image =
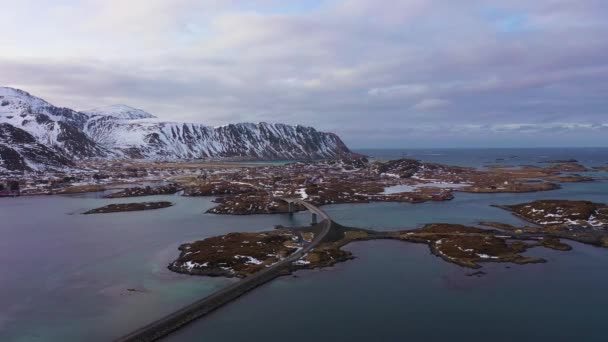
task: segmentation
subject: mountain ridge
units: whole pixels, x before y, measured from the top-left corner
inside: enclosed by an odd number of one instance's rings
[[[0,87],[0,122],[3,128],[0,132],[0,169],[19,171],[42,171],[73,167],[74,161],[97,158],[104,159],[127,159],[131,158],[155,160],[212,159],[266,160],[287,160],[336,158],[352,153],[336,134],[321,132],[312,127],[263,122],[255,123],[236,123],[213,127],[202,124],[181,122],[166,122],[145,111],[125,105],[114,105],[81,112],[67,108],[57,107],[42,99],[20,89]]]

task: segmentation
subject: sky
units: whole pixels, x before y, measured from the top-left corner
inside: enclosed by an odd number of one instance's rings
[[[21,88],[56,105],[83,110],[114,104],[125,104],[146,110],[164,120],[195,122],[212,126],[238,122],[278,122],[311,126],[319,130],[337,133],[352,148],[608,146],[608,1],[604,0],[458,0],[354,0],[350,1],[326,0],[128,0],[0,0],[0,85]]]

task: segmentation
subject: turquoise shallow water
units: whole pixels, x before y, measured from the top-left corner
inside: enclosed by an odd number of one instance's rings
[[[0,341],[107,341],[187,304],[228,284],[231,280],[220,278],[204,278],[181,275],[169,271],[165,268],[178,254],[177,247],[182,243],[234,231],[255,231],[271,229],[277,224],[290,225],[304,224],[288,215],[270,216],[221,216],[204,214],[205,210],[214,205],[209,198],[188,198],[177,196],[152,196],[140,200],[168,200],[176,203],[174,207],[147,212],[89,215],[80,215],[81,212],[113,202],[125,202],[133,199],[110,200],[98,198],[98,194],[72,196],[24,197],[13,199],[0,199],[0,273]],[[129,288],[139,290],[130,293]]]
[[[298,272],[296,277],[284,277],[258,289],[170,337],[168,341],[318,340],[355,341],[440,341],[448,339],[474,341],[573,341],[603,341],[604,308],[608,302],[605,288],[608,283],[608,251],[579,244],[570,253],[536,249],[529,253],[549,259],[547,264],[522,266],[487,263],[483,270],[489,274],[480,278],[465,276],[472,271],[446,263],[430,254],[426,246],[392,241],[370,241],[347,246],[358,258],[327,270]],[[167,270],[166,265],[177,256],[179,244],[232,231],[257,231],[270,229],[275,225],[305,225],[309,219],[308,214],[282,215],[227,216],[203,214],[213,204],[209,198],[188,198],[176,196],[153,196],[140,200],[168,200],[176,203],[175,207],[147,212],[94,215],[78,215],[84,211],[110,203],[127,202],[133,199],[106,200],[95,194],[82,195],[0,199],[0,341],[105,341],[110,340],[227,285],[232,280],[180,275]],[[488,204],[507,204],[545,198],[585,199],[608,203],[608,182],[565,184],[560,190],[527,194],[457,194],[453,201],[416,204],[387,203],[325,206],[325,210],[341,224],[391,230],[413,228],[432,222],[475,224],[485,219],[515,224],[522,223],[517,218]]]

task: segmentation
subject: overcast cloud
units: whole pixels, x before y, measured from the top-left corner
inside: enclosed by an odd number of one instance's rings
[[[343,1],[217,0],[205,1],[183,0],[44,0],[1,1],[0,84],[24,89],[55,104],[82,110],[117,103],[139,107],[165,120],[198,122],[214,126],[230,122],[263,121],[308,125],[339,134],[352,147],[493,146],[608,146],[608,19],[608,0],[463,1],[415,0],[393,1],[363,0]]]

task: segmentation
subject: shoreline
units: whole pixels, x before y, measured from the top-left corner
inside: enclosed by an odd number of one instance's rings
[[[151,323],[139,329],[116,340],[121,342],[134,341],[155,341],[165,336],[187,324],[206,315],[240,297],[250,291],[278,277],[285,269],[290,267],[292,263],[307,253],[324,240],[331,229],[333,222],[326,213],[313,206],[309,205],[308,208],[310,212],[320,216],[323,220],[314,226],[320,227],[320,231],[309,244],[273,265],[247,277],[236,283],[222,289],[173,313]]]

